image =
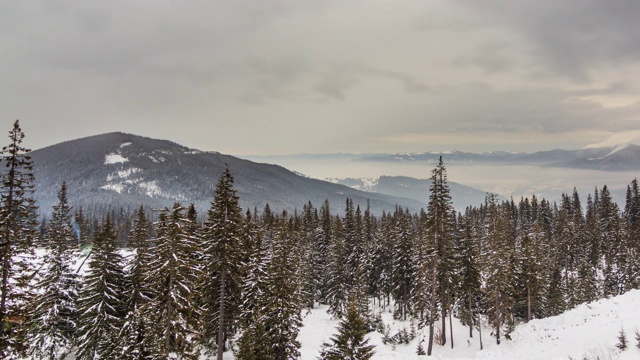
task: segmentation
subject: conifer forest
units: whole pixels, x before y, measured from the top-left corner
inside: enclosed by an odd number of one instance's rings
[[[274,211],[266,203],[263,209],[241,209],[234,187],[233,169],[228,168],[218,177],[208,212],[200,215],[192,204],[175,203],[171,208],[151,209],[143,204],[132,214],[112,210],[88,214],[70,204],[67,195],[75,190],[60,182],[57,204],[49,209],[39,208],[34,199],[34,168],[27,149],[22,144],[25,135],[16,121],[2,150],[2,171],[0,209],[0,359],[219,359],[232,353],[235,359],[300,359],[299,335],[305,310],[326,304],[332,317],[340,320],[337,333],[316,351],[319,359],[370,359],[376,351],[366,335],[373,331],[386,331],[371,307],[388,308],[396,319],[413,319],[419,328],[428,332],[428,340],[417,349],[418,354],[431,355],[437,346],[466,346],[467,339],[454,338],[450,328],[454,316],[468,327],[468,336],[500,344],[519,323],[557,315],[580,304],[621,294],[640,286],[640,189],[636,179],[628,185],[624,209],[615,204],[607,187],[597,188],[582,201],[576,190],[569,189],[558,203],[534,196],[504,201],[488,193],[485,202],[456,213],[452,205],[443,158],[432,171],[428,206],[416,214],[400,207],[378,216],[346,199],[343,213],[331,213],[328,200],[321,204],[305,203],[294,213]],[[390,344],[412,334],[387,334]],[[480,321],[491,325],[492,332],[481,333]]]

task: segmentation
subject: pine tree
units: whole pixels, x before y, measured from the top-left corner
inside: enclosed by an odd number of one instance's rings
[[[618,342],[616,345],[617,348],[621,351],[623,351],[627,349],[627,342],[626,335],[623,328],[619,331]]]
[[[451,214],[454,214],[448,185],[446,168],[441,157],[440,157],[438,166],[432,170],[429,202],[427,208],[427,221],[429,228],[429,236],[431,236],[435,245],[437,261],[437,290],[440,306],[442,324],[441,325],[443,345],[446,343],[446,318],[448,313],[451,317],[451,308],[453,304],[453,300],[452,296],[455,272],[452,237],[455,231],[455,220]]]
[[[296,269],[299,265],[295,239],[292,233],[292,229],[287,220],[287,215],[284,211],[281,216],[277,218],[272,241],[271,260],[267,269],[268,281],[264,298],[265,304],[261,310],[268,340],[267,343],[271,344],[272,355],[270,359],[279,360],[298,359],[300,343],[297,339],[299,329],[302,325],[301,312],[302,308],[301,303],[302,299],[296,277]]]
[[[352,296],[346,311],[345,316],[338,326],[338,333],[331,338],[332,345],[326,343],[320,355],[320,359],[325,360],[366,360],[371,359],[375,352],[375,346],[368,343],[369,339],[364,337],[367,335],[367,324],[366,320],[359,311],[357,306],[356,299]]]
[[[514,303],[514,252],[513,241],[509,223],[510,211],[507,206],[501,206],[496,203],[495,195],[489,193],[486,200],[485,229],[485,238],[482,242],[486,244],[483,254],[485,270],[485,292],[487,299],[489,319],[493,326],[497,344],[500,344],[501,333],[503,326],[511,327],[513,323],[512,310]]]
[[[77,254],[77,240],[74,234],[71,222],[70,208],[67,201],[67,184],[63,182],[58,193],[58,203],[53,206],[53,214],[46,228],[46,232],[42,242],[46,253],[44,257],[44,276],[36,285],[40,291],[35,300],[34,316],[31,322],[32,330],[29,337],[29,354],[33,357],[54,359],[58,358],[60,351],[69,348],[74,339],[76,329],[77,315],[76,300],[78,296],[79,284],[78,276],[72,266]]]
[[[159,215],[154,246],[151,250],[152,261],[149,265],[151,270],[146,280],[153,291],[153,300],[148,303],[145,308],[146,317],[152,325],[150,343],[154,345],[151,350],[153,357],[165,359],[174,358],[197,358],[196,349],[196,341],[199,335],[199,321],[201,313],[191,295],[201,274],[201,270],[192,255],[200,250],[197,240],[188,233],[189,221],[184,213],[185,208],[176,203],[171,210],[165,208]]]
[[[416,269],[413,256],[415,239],[411,221],[411,215],[398,207],[394,215],[393,246],[392,250],[393,256],[392,264],[393,270],[391,277],[393,287],[392,294],[395,300],[396,309],[394,315],[395,318],[406,320],[413,310],[412,295],[414,292],[416,273]]]
[[[122,359],[146,359],[150,354],[150,325],[145,317],[144,308],[150,302],[153,295],[146,279],[150,271],[149,266],[153,259],[151,252],[151,242],[149,238],[150,225],[145,213],[144,207],[141,205],[137,211],[134,226],[129,235],[129,244],[133,252],[128,261],[127,271],[125,275],[126,293],[126,317],[120,335],[122,339]]]
[[[480,296],[481,280],[480,267],[478,262],[479,254],[479,250],[477,244],[477,231],[474,220],[468,208],[466,215],[461,219],[460,223],[462,228],[460,237],[458,278],[460,279],[459,286],[459,294],[460,304],[459,315],[462,323],[469,326],[469,337],[473,337],[473,328],[477,323],[478,310],[477,306]]]
[[[3,175],[0,186],[0,270],[2,278],[0,286],[0,357],[4,359],[17,358],[25,349],[25,337],[27,329],[26,325],[30,317],[30,307],[27,305],[32,304],[33,294],[31,283],[35,273],[33,244],[37,228],[35,201],[32,196],[34,179],[32,161],[28,154],[30,150],[21,146],[24,136],[17,119],[9,133],[10,143],[2,149],[1,153],[5,163],[6,171]]]
[[[332,236],[328,246],[329,251],[327,269],[326,267],[327,285],[326,300],[329,306],[329,312],[334,316],[339,317],[343,314],[347,304],[349,288],[348,283],[349,275],[347,269],[348,248],[345,239],[343,221],[338,215],[333,220]]]
[[[245,257],[241,250],[244,243],[243,220],[242,211],[238,203],[238,198],[233,187],[233,176],[227,167],[223,173],[216,187],[215,195],[208,213],[208,217],[204,224],[203,231],[203,245],[206,256],[204,270],[204,278],[206,282],[204,286],[205,321],[204,328],[204,336],[205,344],[209,349],[216,347],[218,360],[222,359],[223,353],[226,349],[226,339],[233,334],[236,327],[234,322],[238,319],[240,305],[242,278],[245,264],[242,262]]]
[[[124,272],[122,267],[123,259],[116,247],[116,236],[112,224],[111,218],[108,214],[99,232],[95,236],[89,262],[89,267],[83,281],[78,301],[78,311],[79,317],[76,359],[99,359],[120,358],[120,352],[118,338],[125,314],[125,306],[123,298],[124,290]]]

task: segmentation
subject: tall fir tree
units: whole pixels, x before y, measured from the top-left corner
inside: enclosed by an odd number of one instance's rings
[[[146,279],[153,292],[153,300],[146,304],[146,317],[152,325],[151,333],[152,338],[150,342],[153,346],[151,353],[154,358],[169,359],[178,358],[197,359],[197,341],[199,337],[199,321],[201,313],[191,295],[201,274],[200,266],[192,255],[200,251],[197,240],[188,231],[190,221],[185,214],[185,208],[176,202],[171,210],[165,208],[159,215],[153,249],[151,249],[152,261],[148,266],[152,269]]]
[[[86,274],[83,281],[78,301],[78,332],[76,354],[76,359],[102,359],[119,358],[121,354],[119,346],[119,333],[122,326],[125,314],[124,293],[124,281],[123,258],[116,246],[116,235],[113,228],[110,215],[108,215],[101,228],[95,236]]]
[[[58,203],[53,206],[53,212],[50,220],[47,225],[45,235],[42,241],[45,252],[43,270],[44,275],[37,285],[39,292],[36,296],[34,303],[34,315],[31,321],[31,329],[28,343],[30,357],[56,359],[65,355],[61,352],[70,348],[75,336],[77,320],[77,314],[76,301],[80,284],[78,276],[73,266],[74,261],[78,254],[78,241],[75,236],[71,221],[70,208],[67,198],[67,185],[63,182],[57,195]]]
[[[245,257],[242,250],[244,242],[243,217],[236,192],[233,186],[234,181],[231,172],[226,168],[217,184],[213,201],[208,212],[208,217],[203,226],[203,245],[205,253],[204,276],[206,280],[204,287],[204,309],[205,313],[204,336],[205,345],[210,349],[217,348],[217,360],[222,360],[223,353],[226,349],[226,341],[235,331],[240,308],[242,277],[245,265],[242,261]]]
[[[150,234],[150,224],[142,204],[136,214],[134,225],[129,235],[129,243],[132,253],[129,257],[125,280],[126,317],[121,331],[122,359],[147,359],[151,354],[150,345],[151,332],[149,319],[145,318],[144,309],[154,296],[147,280],[153,258]]]
[[[261,311],[263,315],[261,326],[264,326],[271,350],[270,359],[279,360],[295,359],[299,357],[300,343],[297,339],[299,329],[302,325],[301,312],[302,308],[301,304],[302,300],[296,274],[298,265],[297,242],[288,223],[287,215],[285,211],[278,217],[271,248],[271,260],[267,268],[268,280],[266,288],[266,293],[263,300],[265,304]]]
[[[6,169],[0,185],[0,270],[2,277],[0,288],[0,358],[11,359],[18,357],[24,352],[26,343],[25,338],[29,321],[33,294],[32,280],[35,274],[34,263],[35,254],[33,247],[37,229],[35,200],[33,199],[34,185],[33,164],[29,154],[30,150],[21,145],[25,136],[17,119],[9,133],[10,143],[1,150]]]

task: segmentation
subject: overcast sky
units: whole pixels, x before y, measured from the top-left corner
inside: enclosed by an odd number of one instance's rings
[[[288,154],[308,152],[402,152],[446,150],[483,151],[499,150],[528,151],[557,148],[577,148],[607,140],[640,137],[640,0],[489,1],[463,0],[323,1],[168,1],[162,0],[110,1],[1,1],[0,6],[0,121],[6,132],[17,117],[27,135],[25,145],[34,149],[72,139],[116,130],[169,140],[196,148],[234,154]]]

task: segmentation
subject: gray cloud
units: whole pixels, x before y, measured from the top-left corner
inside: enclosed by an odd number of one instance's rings
[[[610,1],[588,0],[574,0],[549,2],[500,0],[488,2],[468,1],[461,1],[489,14],[510,29],[514,30],[533,42],[535,55],[540,63],[551,71],[578,81],[586,81],[591,79],[591,72],[594,68],[616,66],[621,64],[636,63],[640,60],[640,28],[637,24],[637,15],[640,11],[640,2],[633,0],[616,0]]]
[[[631,75],[640,71],[640,29],[634,20],[640,5],[631,1],[600,2],[595,0],[548,2],[409,0],[394,2],[290,1],[271,0],[213,1],[206,2],[144,1],[87,2],[74,0],[14,2],[2,4],[0,15],[0,118],[6,129],[19,116],[34,148],[77,137],[118,130],[180,141],[189,146],[238,154],[261,153],[408,151],[429,150],[424,138],[450,140],[449,148],[476,150],[500,149],[506,138],[539,137],[539,148],[564,147],[568,137],[576,147],[592,141],[597,136],[638,129],[640,95]]]

